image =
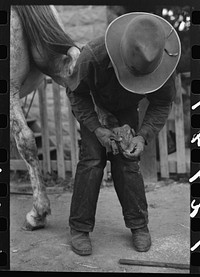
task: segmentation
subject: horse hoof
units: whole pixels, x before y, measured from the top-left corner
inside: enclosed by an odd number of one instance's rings
[[[44,222],[39,224],[35,226],[32,226],[26,219],[21,229],[27,231],[32,231],[44,228],[45,227],[45,223]]]

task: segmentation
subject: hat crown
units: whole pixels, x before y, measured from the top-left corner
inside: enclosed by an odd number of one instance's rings
[[[168,21],[157,15],[143,12],[133,12],[122,15],[111,22],[106,31],[105,38],[105,46],[113,66],[117,78],[121,86],[132,93],[143,94],[151,93],[161,88],[168,80],[175,70],[180,59],[181,53],[181,45],[180,40],[176,31]]]
[[[125,30],[121,40],[121,55],[124,62],[128,69],[136,75],[143,75],[148,74],[152,72],[157,68],[160,63],[162,59],[163,54],[165,45],[165,33],[159,20],[155,17],[151,17],[147,15],[144,15],[137,17],[130,21]]]

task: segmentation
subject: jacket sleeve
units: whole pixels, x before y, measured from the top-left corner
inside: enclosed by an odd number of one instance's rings
[[[94,109],[94,106],[92,98],[90,94],[90,91],[87,85],[83,82],[81,82],[78,87],[75,91],[71,91],[68,87],[67,90],[67,95],[69,98],[71,104],[72,110],[72,111],[78,122],[83,124],[92,132],[94,132],[97,128],[101,126],[100,121],[99,123],[98,117]]]
[[[91,61],[91,57],[87,50],[83,50],[75,68],[73,75],[70,78],[68,83],[69,85],[66,90],[66,92],[71,104],[73,114],[79,122],[83,124],[93,133],[97,128],[101,126],[101,125],[98,119],[97,113],[96,113],[90,90],[90,79],[94,78],[94,67]]]
[[[153,137],[157,135],[159,132],[164,126],[170,113],[175,96],[176,92],[175,85],[175,72],[164,85],[158,90],[154,92],[147,95],[147,99],[149,100],[149,105],[146,112],[141,126],[137,134],[141,136],[145,139],[145,143],[147,144],[151,141]]]

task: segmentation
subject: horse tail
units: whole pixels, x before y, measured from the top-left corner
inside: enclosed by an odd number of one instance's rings
[[[60,53],[61,54],[66,54],[69,48],[73,46],[77,47],[74,42],[70,37],[70,36],[65,33],[55,17],[52,10],[50,6],[40,6],[27,5],[23,6],[14,6],[22,22],[23,28],[25,31],[29,44],[33,45],[40,51],[40,46],[52,54]]]

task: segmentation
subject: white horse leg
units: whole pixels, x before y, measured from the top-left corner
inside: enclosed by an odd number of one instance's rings
[[[23,229],[28,230],[33,230],[45,227],[46,221],[46,217],[50,212],[50,202],[47,196],[44,181],[41,172],[37,155],[37,149],[34,136],[32,132],[27,125],[25,118],[21,109],[18,91],[14,97],[11,91],[10,108],[10,116],[11,132],[13,133],[19,152],[26,163],[29,171],[33,193],[33,207],[31,211],[26,215],[26,219],[24,224]]]
[[[33,193],[33,208],[26,216],[26,220],[24,225],[24,229],[31,230],[44,227],[47,215],[50,214],[50,203],[45,191],[45,187],[39,165],[37,154],[37,149],[32,131],[28,127],[21,109],[19,97],[20,97],[20,91],[23,83],[27,77],[30,71],[30,59],[28,49],[21,22],[15,10],[11,8],[10,41],[10,121],[11,131],[16,141],[19,152],[26,163],[29,171]]]

